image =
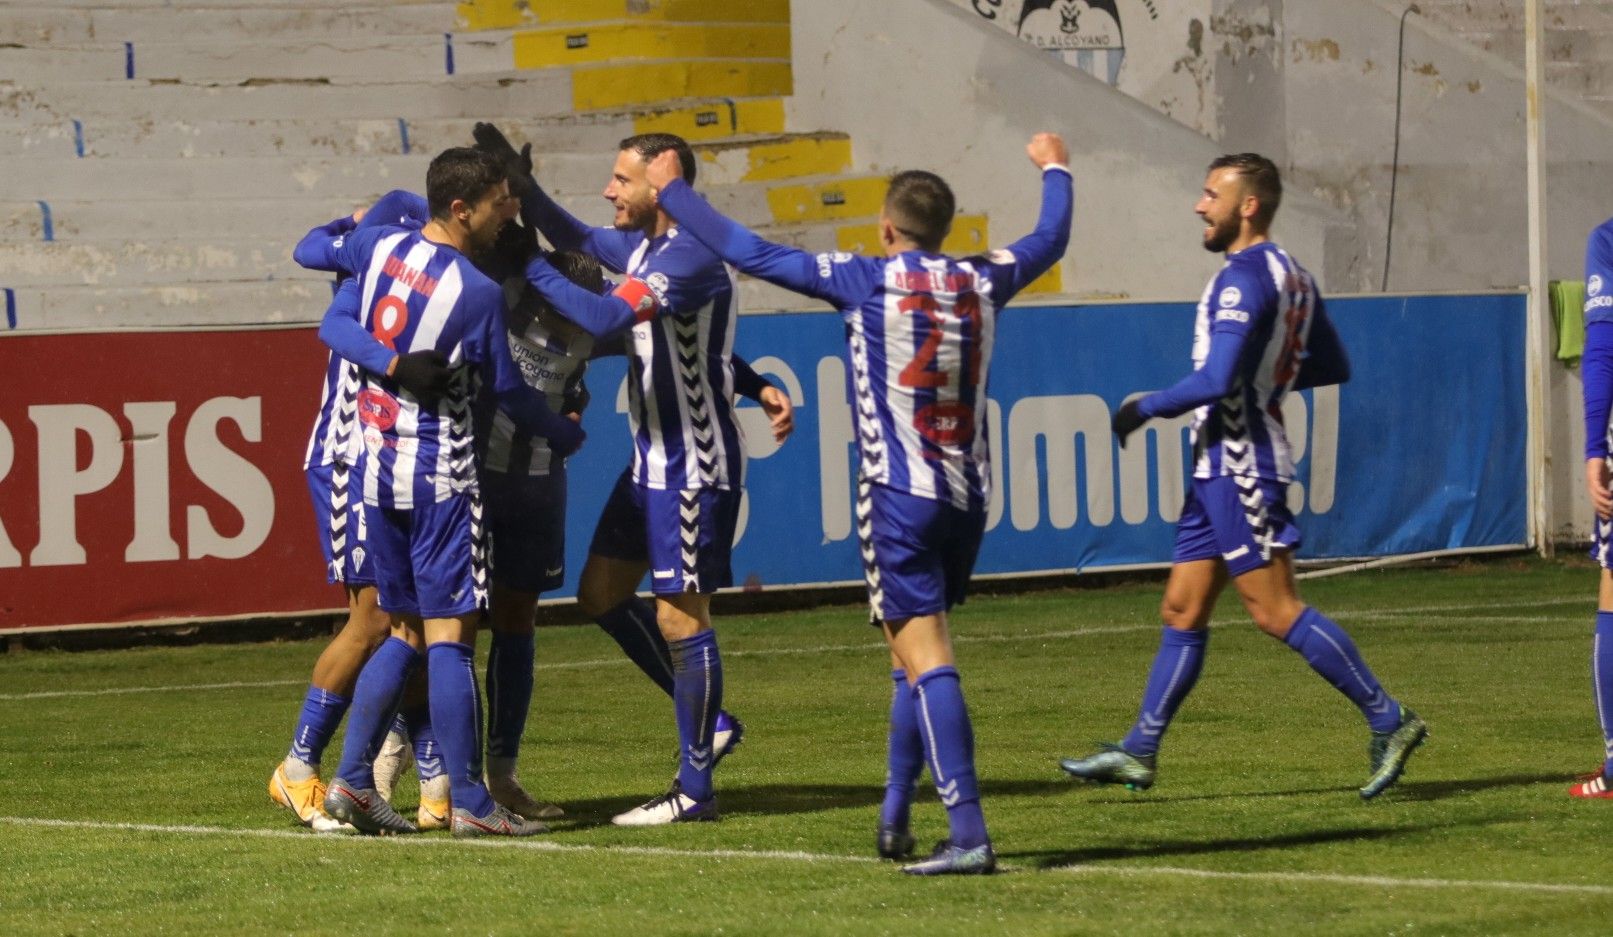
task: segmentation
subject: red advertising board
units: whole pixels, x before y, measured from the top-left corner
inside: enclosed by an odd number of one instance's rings
[[[283,614],[345,606],[340,588],[327,585],[301,462],[316,413],[326,355],[312,327],[278,329],[44,334],[11,333],[0,336],[0,372],[8,385],[0,397],[0,632]]]

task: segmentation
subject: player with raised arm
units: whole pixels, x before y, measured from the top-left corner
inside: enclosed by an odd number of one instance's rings
[[[1312,276],[1267,235],[1282,194],[1277,166],[1255,153],[1214,159],[1195,209],[1204,222],[1203,247],[1227,257],[1198,304],[1192,355],[1195,370],[1170,388],[1125,402],[1112,419],[1113,430],[1121,444],[1149,419],[1192,412],[1193,477],[1178,524],[1172,565],[1162,604],[1163,633],[1135,725],[1122,741],[1060,764],[1071,777],[1143,790],[1154,783],[1160,739],[1199,676],[1207,646],[1212,608],[1230,578],[1256,626],[1299,653],[1316,672],[1357,705],[1370,726],[1369,777],[1359,793],[1370,800],[1395,783],[1428,731],[1422,719],[1385,692],[1345,631],[1297,596],[1292,557],[1302,538],[1285,500],[1294,469],[1280,407],[1290,391],[1347,381],[1350,367]]]
[[[1586,437],[1584,474],[1594,514],[1592,555],[1601,568],[1592,654],[1593,691],[1604,742],[1604,764],[1571,787],[1569,793],[1576,798],[1613,799],[1613,545],[1613,464],[1608,460],[1613,437],[1613,422],[1609,415],[1613,405],[1613,218],[1596,227],[1588,238],[1585,261],[1585,338],[1581,369]]]
[[[930,172],[906,171],[893,176],[879,219],[884,258],[809,253],[766,241],[716,212],[684,182],[688,169],[666,153],[652,159],[647,172],[662,211],[739,270],[835,305],[846,323],[855,394],[860,464],[856,512],[873,625],[881,628],[891,650],[893,684],[886,792],[875,839],[880,856],[904,859],[915,846],[909,828],[910,800],[926,758],[949,819],[950,834],[927,859],[904,867],[911,875],[978,874],[995,870],[995,855],[986,830],[974,765],[972,728],[951,649],[947,611],[963,600],[984,529],[990,479],[990,449],[985,428],[987,377],[998,311],[1022,288],[1053,265],[1065,252],[1071,227],[1072,191],[1065,144],[1055,133],[1033,136],[1026,153],[1042,173],[1042,210],[1033,234],[986,256],[953,258],[939,252],[955,213],[954,197],[944,181]]]
[[[413,831],[374,791],[370,768],[408,677],[426,648],[431,713],[452,790],[452,830],[456,836],[527,835],[546,829],[495,804],[482,780],[481,711],[474,667],[474,633],[488,602],[480,498],[474,464],[471,409],[477,378],[485,378],[521,431],[544,436],[561,455],[581,444],[581,427],[550,412],[542,397],[522,380],[506,343],[502,291],[465,256],[487,248],[515,211],[501,164],[477,150],[454,147],[434,158],[427,172],[427,199],[432,221],[419,231],[389,227],[356,232],[334,250],[333,262],[361,281],[360,319],[328,314],[320,336],[339,354],[362,363],[377,338],[395,349],[440,351],[457,373],[441,401],[422,400],[370,368],[357,407],[362,424],[365,516],[378,565],[380,606],[393,614],[397,627],[360,673],[340,767],[324,801],[328,813],[372,834]]]
[[[743,726],[723,711],[722,666],[709,610],[711,592],[732,584],[730,560],[744,473],[743,439],[733,409],[734,377],[731,355],[737,308],[735,283],[719,259],[694,239],[682,236],[656,207],[643,174],[646,161],[657,153],[673,150],[693,173],[694,157],[686,142],[670,134],[647,134],[622,140],[605,196],[616,207],[612,227],[591,228],[563,210],[528,177],[523,194],[523,215],[559,249],[582,249],[625,278],[608,296],[594,294],[570,282],[541,257],[528,266],[528,280],[545,300],[596,338],[625,335],[629,353],[628,399],[635,454],[603,509],[579,583],[578,604],[615,638],[645,673],[655,678],[663,659],[652,634],[658,631],[671,653],[670,683],[679,740],[679,768],[668,791],[612,818],[617,825],[640,826],[715,819],[718,814],[711,769],[742,738]],[[501,155],[507,167],[522,160],[492,125],[476,125],[478,144]],[[648,571],[656,603],[652,614],[633,593]]]
[[[493,552],[490,621],[493,637],[486,670],[488,707],[486,776],[489,789],[497,802],[530,819],[547,819],[564,815],[560,806],[533,798],[516,779],[518,752],[533,694],[534,628],[538,595],[559,587],[563,581],[567,506],[566,461],[550,452],[545,440],[519,433],[506,413],[484,406],[478,417],[477,442]],[[588,398],[583,379],[590,357],[624,353],[620,342],[596,344],[591,336],[551,307],[525,280],[524,267],[538,249],[527,228],[524,246],[519,235],[505,237],[497,274],[505,290],[510,347],[527,383],[545,394],[552,408],[563,413],[581,413]],[[549,262],[573,283],[596,295],[610,287],[596,259],[579,251],[558,251],[548,254]],[[656,656],[645,661],[668,696],[673,694],[673,666],[665,639],[654,629],[643,636]],[[736,392],[753,400],[779,393],[736,355],[733,359]],[[782,443],[793,427],[792,407],[785,397],[775,415],[775,438]]]
[[[354,431],[356,399],[361,382],[358,366],[331,352],[328,357],[319,410],[303,460],[330,583],[343,583],[348,601],[348,620],[317,659],[288,752],[269,780],[270,799],[292,811],[301,822],[320,832],[338,829],[342,825],[323,812],[325,788],[319,777],[320,758],[347,710],[358,674],[371,653],[386,639],[392,622],[377,606],[374,567],[366,551],[361,494],[354,483],[358,439]],[[417,227],[425,223],[423,198],[417,206],[392,192],[367,211],[358,211],[310,231],[293,255],[305,260],[306,244],[343,238],[360,226],[414,221]],[[449,372],[434,350],[399,355],[387,350],[371,364],[417,394],[439,394],[446,389]],[[351,277],[342,277],[332,304],[357,304],[359,289]]]

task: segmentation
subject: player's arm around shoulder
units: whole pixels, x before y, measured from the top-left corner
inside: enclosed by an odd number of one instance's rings
[[[679,231],[696,239],[723,261],[742,272],[785,288],[824,300],[839,307],[859,301],[866,292],[853,287],[848,291],[831,277],[818,276],[824,255],[813,255],[794,247],[768,241],[717,211],[683,180],[681,166],[671,150],[656,155],[647,166],[647,179],[655,190],[659,208],[677,223]]]
[[[685,231],[675,230],[670,237],[647,256],[637,274],[627,277],[614,292],[642,310],[645,291],[653,302],[647,312],[640,311],[639,321],[668,315],[677,316],[695,313],[710,302],[717,294],[730,288],[731,282],[722,258],[709,246]]]

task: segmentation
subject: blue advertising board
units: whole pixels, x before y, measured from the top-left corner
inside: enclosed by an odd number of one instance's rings
[[[1524,297],[1514,294],[1333,298],[1327,305],[1351,358],[1354,378],[1345,385],[1291,395],[1283,411],[1297,459],[1297,475],[1288,496],[1305,536],[1300,558],[1349,558],[1525,544],[1526,536]],[[1191,369],[1192,303],[1014,306],[1001,315],[991,367],[988,424],[994,459],[988,531],[975,571],[979,574],[1025,574],[1168,563],[1188,470],[1187,418],[1152,421],[1121,450],[1109,432],[1109,416],[1128,396],[1169,386]],[[831,313],[789,313],[741,318],[735,350],[792,395],[796,432],[782,447],[774,445],[759,407],[741,401],[750,460],[734,566],[736,585],[767,587],[861,581],[852,516],[856,463],[841,321]],[[622,359],[603,359],[589,373],[594,402],[585,420],[589,442],[571,461],[567,596],[573,591],[599,509],[630,456]]]

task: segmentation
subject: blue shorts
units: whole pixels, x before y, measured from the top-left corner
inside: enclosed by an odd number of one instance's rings
[[[885,621],[940,613],[965,600],[968,583],[985,530],[986,512],[961,510],[950,504],[901,492],[881,485],[860,481],[857,505],[859,543],[869,595],[871,621],[876,627]]]
[[[362,500],[362,472],[343,465],[327,464],[309,467],[305,473],[315,514],[316,528],[325,562],[327,581],[331,583],[342,582],[351,587],[363,587],[376,585],[375,565],[366,548],[367,529]],[[338,494],[333,487],[333,477],[338,467],[347,479],[344,492]]]
[[[523,593],[541,593],[557,589],[564,583],[564,569],[567,476],[563,467],[552,467],[548,475],[513,474],[484,471],[481,478],[487,528],[490,539],[490,562],[493,582],[504,588]]]
[[[1273,480],[1221,476],[1207,479],[1193,478],[1178,524],[1172,562],[1179,563],[1218,558],[1224,561],[1230,576],[1235,577],[1270,564],[1274,549],[1296,549],[1303,540],[1286,503],[1287,484]]]
[[[652,592],[658,595],[692,593],[705,594],[732,585],[731,550],[737,524],[741,491],[712,488],[680,490],[653,489],[635,484],[629,470],[620,477],[601,514],[590,548],[590,553],[614,559],[649,563]]]
[[[422,618],[452,618],[487,608],[487,571],[479,494],[473,490],[453,495],[445,501],[405,510],[365,505],[371,549],[378,567],[378,600],[381,609],[393,614],[416,615]]]

